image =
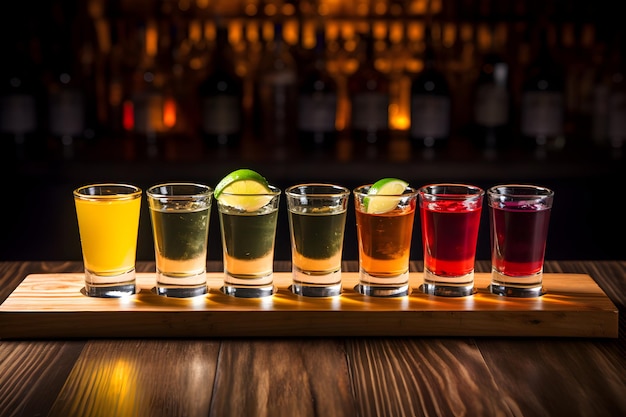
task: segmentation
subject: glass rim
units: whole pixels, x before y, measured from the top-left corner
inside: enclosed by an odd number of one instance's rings
[[[420,187],[418,191],[421,195],[425,195],[434,197],[459,198],[465,198],[470,197],[474,198],[484,196],[485,194],[485,190],[478,186],[470,184],[460,183],[432,183]],[[436,192],[434,188],[454,189],[458,189],[459,192],[450,191],[444,192]],[[465,192],[461,192],[462,189],[466,190]]]
[[[510,184],[501,184],[490,187],[487,191],[487,195],[500,196],[523,197],[551,197],[555,194],[553,190],[544,186],[530,184],[512,183]]]
[[[300,197],[304,196],[309,197],[333,197],[346,196],[350,195],[350,190],[346,187],[340,185],[328,183],[303,183],[290,186],[285,190],[285,194],[290,197]],[[305,187],[315,187],[326,188],[330,191],[326,192],[314,192],[310,193],[306,192],[299,193],[294,191]]]
[[[280,195],[282,191],[277,187],[273,185],[268,185],[269,189],[270,187],[270,192],[258,193],[235,193],[223,191],[220,195],[239,196],[276,196]],[[219,198],[216,199],[219,200]]]
[[[368,194],[368,192],[363,190],[368,190],[373,184],[373,183],[361,185],[353,189],[353,195],[372,197],[396,197],[400,196],[404,197],[406,196],[417,195],[419,191],[418,189],[410,186],[407,186],[404,190],[402,194]]]
[[[96,201],[101,200],[130,200],[141,197],[143,191],[141,188],[135,185],[124,183],[117,183],[111,182],[109,183],[97,183],[84,185],[74,189],[73,192],[74,197],[83,200],[92,200]],[[88,194],[84,192],[90,189],[94,189],[97,188],[114,188],[119,189],[119,192],[101,194]]]
[[[157,184],[147,188],[146,195],[152,198],[192,198],[197,197],[212,196],[214,191],[212,187],[208,185],[200,183],[194,182],[167,182],[163,183]],[[164,187],[170,187],[173,186],[197,187],[199,192],[189,193],[185,193],[165,194],[161,192],[156,192],[157,189]]]

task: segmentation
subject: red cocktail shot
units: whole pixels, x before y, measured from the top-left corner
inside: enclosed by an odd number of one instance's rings
[[[420,194],[420,208],[422,231],[422,239],[424,250],[424,291],[435,295],[458,296],[470,295],[473,291],[473,280],[476,248],[481,215],[484,191],[477,187],[458,184],[436,184],[422,187]]]

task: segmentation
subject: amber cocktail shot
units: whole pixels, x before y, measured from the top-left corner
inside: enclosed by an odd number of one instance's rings
[[[353,191],[355,202],[356,219],[359,254],[359,267],[360,281],[355,290],[365,295],[387,297],[409,295],[409,263],[413,226],[418,191],[412,188],[404,181],[393,178],[384,178],[373,184],[360,186]]]

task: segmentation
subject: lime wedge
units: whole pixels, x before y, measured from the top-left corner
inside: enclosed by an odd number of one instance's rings
[[[266,179],[255,171],[248,169],[238,169],[225,176],[216,186],[214,192],[214,197],[229,206],[249,212],[257,210],[265,205],[272,199],[270,187]]]
[[[365,197],[363,201],[365,212],[376,214],[385,213],[395,209],[401,198],[400,197],[408,185],[408,182],[395,178],[383,178],[371,185],[367,195],[376,195],[377,197],[373,198]]]

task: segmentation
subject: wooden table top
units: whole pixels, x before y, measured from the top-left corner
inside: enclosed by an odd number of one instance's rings
[[[626,416],[626,261],[547,261],[544,272],[589,274],[619,309],[619,338],[473,337],[277,337],[166,338],[119,338],[16,340],[0,340],[0,416],[219,416],[538,416]],[[81,262],[0,262],[0,302],[4,301],[28,274],[82,272]],[[138,262],[138,272],[154,271],[154,262]],[[490,266],[488,261],[478,261],[476,272],[487,272]],[[276,271],[289,271],[289,262],[276,262]],[[344,262],[344,271],[356,271],[356,261]],[[412,271],[422,271],[422,262],[411,262]],[[209,270],[220,271],[221,264],[209,263]]]

